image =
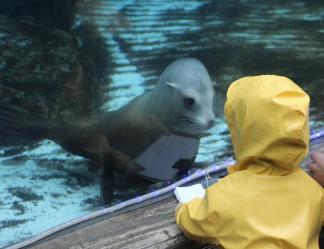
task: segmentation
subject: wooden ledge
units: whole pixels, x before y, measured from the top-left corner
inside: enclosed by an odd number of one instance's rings
[[[201,244],[191,241],[184,237],[175,223],[174,213],[177,201],[172,197],[160,201],[123,214],[116,215],[107,219],[102,218],[94,223],[84,225],[75,229],[70,229],[59,234],[51,238],[38,243],[37,245],[31,246],[28,248],[39,249],[68,249],[81,249],[126,248],[133,249],[152,248],[156,249],[169,248],[184,248],[189,249],[200,248],[204,248]],[[206,248],[219,248],[215,246],[207,246]]]

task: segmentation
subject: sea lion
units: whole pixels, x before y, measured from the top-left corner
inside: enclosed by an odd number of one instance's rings
[[[214,92],[212,82],[206,69],[201,62],[193,58],[181,58],[170,64],[161,75],[154,89],[135,98],[117,110],[84,117],[65,117],[58,120],[41,120],[33,116],[29,112],[20,110],[14,107],[2,105],[0,109],[0,132],[36,139],[51,139],[70,152],[94,160],[102,165],[101,197],[105,198],[112,187],[113,169],[131,176],[137,175],[142,167],[131,160],[138,156],[154,142],[161,137],[173,134],[179,136],[199,139],[201,135],[213,126],[215,122],[213,107]]]

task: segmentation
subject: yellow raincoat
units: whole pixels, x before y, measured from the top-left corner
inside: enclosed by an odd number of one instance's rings
[[[225,107],[225,114],[230,131],[235,155],[237,163],[228,169],[230,174],[206,190],[206,196],[202,199],[197,198],[190,202],[179,207],[176,212],[176,221],[181,229],[189,238],[213,244],[220,244],[226,249],[274,249],[278,248],[293,249],[310,249],[319,248],[318,243],[319,234],[324,218],[324,201],[322,187],[304,172],[299,166],[308,151],[309,132],[308,119],[309,96],[288,78],[272,75],[264,75],[253,77],[247,77],[237,80],[229,87]]]

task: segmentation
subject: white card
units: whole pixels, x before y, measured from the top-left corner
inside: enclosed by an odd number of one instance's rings
[[[175,188],[174,193],[177,199],[180,203],[185,203],[190,201],[194,199],[195,198],[203,198],[205,194],[205,190],[201,184],[196,184],[186,187],[176,187],[176,190]]]

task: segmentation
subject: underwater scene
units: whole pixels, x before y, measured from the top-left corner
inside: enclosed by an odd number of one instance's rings
[[[233,1],[223,0],[152,0],[114,0],[1,0],[0,9],[0,249],[32,237],[51,228],[95,211],[103,207],[111,206],[162,187],[186,174],[188,165],[194,161],[192,170],[225,160],[233,156],[230,139],[223,111],[227,88],[232,82],[241,77],[262,74],[275,74],[289,77],[306,91],[311,97],[310,114],[311,133],[324,129],[324,32],[324,3],[318,0],[274,1],[269,2],[252,0]],[[158,123],[170,113],[180,112],[199,104],[205,119],[203,125],[194,120],[201,112],[194,112],[179,119],[183,125],[172,125],[168,131]],[[165,158],[153,157],[143,159],[140,155],[153,144],[162,135],[175,133],[173,142],[162,141],[158,150],[166,152]],[[206,92],[200,89],[190,92],[187,85],[180,90],[174,79],[197,79],[196,70],[208,87]],[[169,95],[168,87],[186,93],[181,110],[174,106],[175,95]],[[176,174],[169,156],[175,151],[179,154],[189,153],[185,162],[178,163]],[[161,108],[152,121],[143,117],[157,107]],[[151,171],[139,163],[140,159],[150,163]],[[133,177],[133,168],[140,170],[141,177]],[[164,171],[174,176],[168,180],[162,177]],[[170,164],[170,171],[159,170],[165,164]],[[105,165],[120,167],[115,173]],[[182,71],[182,65],[188,65],[186,72]],[[102,193],[110,197],[103,200]],[[138,122],[145,123],[139,129]],[[141,95],[149,97],[134,98]]]

